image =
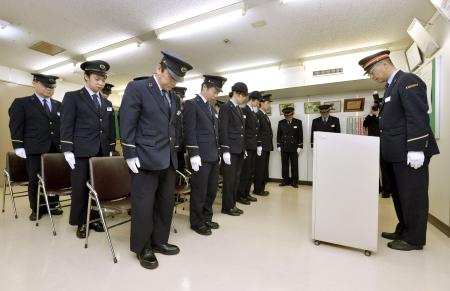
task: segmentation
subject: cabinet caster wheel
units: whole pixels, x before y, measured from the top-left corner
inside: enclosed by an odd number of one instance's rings
[[[364,253],[364,255],[369,257],[370,255],[371,257],[371,251],[365,250]]]
[[[318,246],[320,245],[320,241],[316,240],[315,239],[314,243],[317,247]]]

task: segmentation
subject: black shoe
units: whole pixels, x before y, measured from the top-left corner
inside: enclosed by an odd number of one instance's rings
[[[269,191],[263,191],[264,196],[267,196],[271,193]]]
[[[242,204],[249,205],[251,204],[250,201],[249,202],[246,198],[240,197],[238,197],[237,200],[237,202]]]
[[[105,231],[102,224],[99,222],[95,222],[90,224],[89,228],[92,229],[97,232],[103,232]]]
[[[156,245],[152,245],[152,249],[154,253],[160,253],[166,255],[175,255],[179,253],[180,251],[180,249],[176,246],[171,244],[165,243],[164,244]]]
[[[139,261],[141,266],[147,269],[154,269],[158,267],[158,261],[154,253],[151,249],[145,248],[144,248],[138,256]]]
[[[285,186],[292,185],[288,182],[283,182],[278,185],[280,186]]]
[[[253,194],[260,196],[266,196],[270,193],[268,191],[264,191],[260,193],[253,192]]]
[[[51,214],[57,216],[61,215],[63,214],[63,210],[59,208],[58,208],[51,210]]]
[[[77,229],[76,236],[81,239],[87,238],[86,237],[86,226],[84,223],[83,225],[79,225]]]
[[[248,201],[255,202],[257,201],[257,198],[254,197],[250,195],[249,194],[246,198]]]
[[[394,232],[395,233],[382,232],[381,236],[384,238],[391,240],[398,240],[400,237],[400,235]]]
[[[294,182],[290,185],[293,186],[291,187],[298,188],[298,183]]]
[[[401,240],[395,240],[391,242],[390,242],[387,244],[389,248],[397,250],[406,251],[417,250],[421,250],[423,249],[423,245],[413,245],[408,243],[408,242]]]
[[[203,225],[197,228],[191,227],[194,231],[201,235],[211,235],[212,233],[211,229],[206,224],[205,222],[205,225]]]
[[[219,228],[219,224],[216,222],[211,221],[207,221],[206,220],[205,225],[211,229],[217,229]]]
[[[37,215],[35,211],[32,211],[32,212],[29,217],[29,220],[32,221],[36,221],[37,219],[36,220]],[[40,211],[39,216],[39,221],[42,217],[43,215]]]
[[[388,193],[382,193],[381,196],[383,198],[390,198],[391,195]]]
[[[244,212],[244,211],[240,209],[235,206],[232,210],[233,210],[238,213],[241,214],[245,213]]]
[[[222,213],[227,214],[233,216],[238,216],[241,214],[233,209],[235,208],[227,210],[223,209],[221,211]]]

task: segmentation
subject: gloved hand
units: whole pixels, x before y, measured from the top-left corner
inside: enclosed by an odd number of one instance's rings
[[[113,156],[113,152],[111,151],[110,150],[109,156],[112,157]]]
[[[223,160],[225,164],[230,165],[231,165],[231,156],[229,152],[225,152],[224,154],[223,152]]]
[[[297,148],[297,153],[300,154],[302,150],[302,148]]]
[[[281,147],[279,147],[277,148],[280,153],[281,153]]]
[[[425,157],[424,156],[424,152],[420,151],[409,151],[407,154],[407,165],[410,165],[412,168],[417,169],[421,167],[423,165]]]
[[[71,152],[64,152],[64,155],[65,159],[69,165],[72,170],[75,168],[75,158],[73,153]]]
[[[140,169],[140,162],[138,158],[139,157],[133,157],[135,158],[126,159],[127,164],[131,171],[136,174],[139,172],[138,169],[139,167]]]
[[[201,159],[199,155],[197,155],[190,158],[190,160],[191,166],[194,171],[199,171],[199,167],[202,166]]]
[[[26,159],[26,153],[24,148],[18,148],[16,149],[15,150],[15,154],[21,158]]]
[[[246,150],[245,150],[244,154],[244,158],[245,160],[248,156],[248,154]]]
[[[262,146],[258,146],[257,149],[257,155],[260,156],[261,156],[262,152]]]

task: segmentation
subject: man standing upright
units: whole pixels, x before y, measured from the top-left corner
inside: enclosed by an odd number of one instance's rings
[[[313,147],[314,139],[313,141],[315,131],[331,132],[340,133],[341,131],[339,118],[330,115],[331,105],[325,104],[319,106],[319,108],[321,116],[314,119],[312,123],[311,132],[311,145],[312,149]]]

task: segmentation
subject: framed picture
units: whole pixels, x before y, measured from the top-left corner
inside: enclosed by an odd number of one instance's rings
[[[293,103],[288,103],[284,104],[279,104],[279,109],[280,115],[285,115],[282,112],[283,109],[289,107],[293,107],[295,110],[295,104]]]
[[[363,111],[364,109],[365,98],[355,98],[351,99],[345,99],[344,102],[344,112],[354,112]]]
[[[311,114],[320,113],[319,106],[321,105],[320,102],[305,102],[304,105],[304,110],[305,114]]]
[[[341,101],[339,100],[335,101],[326,101],[325,100],[324,105],[331,105],[330,112],[332,113],[336,113],[341,112]]]

